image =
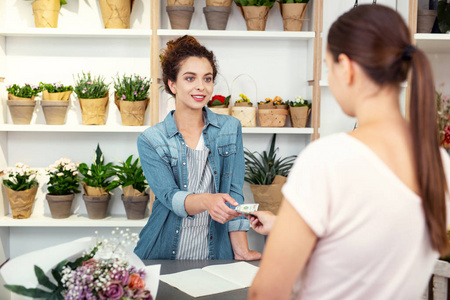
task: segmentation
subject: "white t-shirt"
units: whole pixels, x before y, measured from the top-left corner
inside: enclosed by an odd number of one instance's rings
[[[306,148],[297,159],[282,190],[284,197],[289,201],[318,237],[317,243],[301,277],[297,299],[366,299],[419,299],[424,292],[439,253],[432,250],[421,204],[421,198],[406,186],[371,149],[358,140],[347,134],[342,133],[320,139]],[[446,174],[450,174],[450,161],[446,152],[441,150]]]

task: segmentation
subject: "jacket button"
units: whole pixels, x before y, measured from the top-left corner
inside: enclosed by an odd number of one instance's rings
[[[209,154],[211,154],[211,151],[209,151]]]
[[[187,185],[184,185],[184,188],[187,188]]]
[[[183,165],[186,165],[185,161],[184,163],[183,161]]]
[[[202,133],[205,135],[208,133],[204,132]]]
[[[180,233],[179,232],[179,230],[176,230],[176,234]]]
[[[182,142],[182,146],[183,145],[186,143]]]
[[[175,254],[175,251],[172,251],[172,254]]]
[[[225,154],[228,154],[230,152],[225,152]]]
[[[213,238],[213,236],[210,236],[210,240],[214,239]]]

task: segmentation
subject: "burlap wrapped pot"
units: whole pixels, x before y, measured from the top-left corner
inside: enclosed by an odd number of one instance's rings
[[[80,106],[82,114],[82,123],[85,125],[104,125],[105,123],[107,107],[108,106],[109,94],[107,93],[104,98],[91,99],[87,99],[79,98]]]
[[[32,5],[33,13],[35,21],[35,26],[39,28],[56,28],[58,23],[58,18],[60,10],[60,0],[36,0],[31,3]]]
[[[4,186],[6,191],[7,197],[10,204],[12,215],[14,219],[25,219],[30,217],[32,210],[32,208],[37,192],[39,186],[37,185],[32,188],[22,191],[15,191],[5,186]]]
[[[282,187],[288,178],[280,175],[276,175],[271,185],[261,185],[249,184],[254,198],[254,202],[259,204],[258,210],[263,211],[270,211],[275,214],[278,212],[283,196],[281,192]]]
[[[283,19],[283,25],[284,31],[301,31],[302,29],[303,23],[305,16],[308,3],[283,3],[277,2]]]
[[[264,31],[270,9],[268,6],[242,6],[238,5],[238,9],[239,8],[246,22],[247,30],[250,31]]]
[[[122,125],[129,126],[142,126],[144,123],[145,113],[150,99],[146,99],[141,101],[129,101],[121,100],[116,98],[115,103],[118,108],[120,112],[122,121]]]
[[[308,117],[312,109],[307,106],[293,107],[291,106],[289,109],[291,118],[291,122],[293,127],[301,128],[306,127],[306,122],[307,124]]]
[[[103,23],[106,29],[130,29],[130,17],[134,4],[134,0],[99,0]]]

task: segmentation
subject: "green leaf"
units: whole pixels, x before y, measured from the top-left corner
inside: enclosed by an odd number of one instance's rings
[[[40,284],[52,290],[56,289],[57,287],[56,285],[52,283],[39,266],[35,265],[34,267],[35,273],[39,283]]]
[[[37,299],[41,298],[48,299],[52,296],[52,293],[44,291],[40,289],[34,288],[25,288],[24,286],[14,285],[9,285],[5,284],[4,287],[9,290],[17,294]]]

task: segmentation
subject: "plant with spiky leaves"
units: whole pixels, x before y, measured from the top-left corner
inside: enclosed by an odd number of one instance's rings
[[[251,184],[262,185],[271,185],[276,175],[279,175],[287,177],[297,156],[294,155],[283,158],[277,158],[276,152],[279,150],[275,148],[276,138],[276,134],[274,134],[271,141],[269,152],[264,151],[260,153],[251,152],[246,149],[244,150],[245,158],[245,181]]]
[[[132,187],[140,192],[143,193],[148,185],[145,180],[146,180],[143,170],[139,163],[139,157],[132,163],[133,155],[130,155],[125,162],[118,166],[114,166],[118,178],[110,183],[108,187],[108,191],[114,189],[120,186],[124,187],[132,185]]]
[[[85,163],[81,163],[78,168],[79,172],[83,175],[82,181],[87,185],[93,187],[101,187],[105,188],[106,193],[112,189],[109,188],[110,182],[108,179],[116,174],[114,167],[112,163],[104,164],[104,157],[98,143],[95,153],[94,161],[90,167]]]

